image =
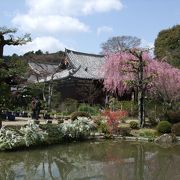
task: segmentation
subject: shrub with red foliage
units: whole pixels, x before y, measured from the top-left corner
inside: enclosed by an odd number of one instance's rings
[[[107,118],[108,129],[110,134],[115,133],[117,133],[119,122],[120,124],[120,121],[128,115],[127,111],[117,110],[119,111],[104,110],[103,112],[102,110],[102,115],[106,116]]]

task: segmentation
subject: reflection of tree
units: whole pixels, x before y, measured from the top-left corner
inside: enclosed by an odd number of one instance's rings
[[[18,177],[25,179],[46,179],[50,180],[59,179],[98,179],[136,179],[140,180],[143,179],[155,179],[159,180],[164,179],[176,179],[179,174],[180,170],[179,164],[180,160],[180,146],[164,149],[148,143],[147,144],[135,143],[107,141],[100,142],[84,142],[67,144],[39,150],[38,149],[24,152],[0,153],[0,179],[18,179]]]

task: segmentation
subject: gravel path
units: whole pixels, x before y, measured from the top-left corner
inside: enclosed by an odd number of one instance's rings
[[[27,124],[28,120],[33,120],[30,118],[26,118],[18,117],[18,119],[17,117],[15,121],[7,121],[9,120],[5,121],[2,121],[2,125],[5,126],[22,126],[26,124]],[[39,119],[41,125],[42,124],[46,124],[46,120],[42,119]],[[54,124],[57,124],[57,120],[52,120],[53,125]]]

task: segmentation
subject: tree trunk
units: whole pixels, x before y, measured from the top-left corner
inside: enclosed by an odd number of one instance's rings
[[[144,97],[145,95],[143,82],[144,80],[143,74],[144,76],[143,66],[144,68],[143,63],[142,55],[139,60],[139,71],[138,78],[139,82],[138,85],[139,83],[138,94],[138,116],[140,123],[140,127],[143,127],[145,122],[145,118],[144,105]]]
[[[53,91],[53,86],[51,82],[50,81],[48,88],[48,107],[49,111],[51,107],[51,102]]]
[[[3,48],[4,46],[0,44],[0,59],[4,58],[3,57]]]
[[[3,53],[4,45],[4,38],[1,34],[0,36],[0,59],[4,58],[3,57]]]
[[[0,118],[0,129],[2,126],[2,120]]]
[[[144,92],[143,91],[139,91],[138,94],[138,118],[140,122],[140,127],[143,127],[144,125],[145,119],[144,104]]]

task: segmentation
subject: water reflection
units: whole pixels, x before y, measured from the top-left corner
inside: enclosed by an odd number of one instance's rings
[[[180,145],[165,149],[149,143],[143,143],[112,141],[103,141],[101,142],[90,142],[74,143],[36,150],[26,151],[22,152],[0,153],[0,179],[5,180],[32,180],[72,180],[132,180],[169,180],[169,179],[173,180],[180,179]]]

